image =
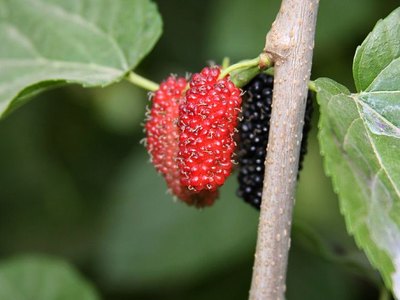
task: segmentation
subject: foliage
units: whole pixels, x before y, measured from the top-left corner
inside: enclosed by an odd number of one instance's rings
[[[0,117],[22,103],[29,97],[46,88],[64,83],[77,83],[87,87],[100,86],[105,86],[118,81],[130,70],[135,67],[140,61],[151,49],[161,34],[161,20],[153,3],[147,0],[122,1],[124,0],[109,1],[73,0],[69,1],[57,0],[1,0],[0,5],[0,37],[2,44],[0,51]]]
[[[400,137],[400,64],[400,9],[397,9],[385,19],[380,21],[364,42],[357,50],[353,67],[355,80],[358,93],[352,94],[343,86],[329,79],[318,79],[316,83],[318,91],[318,99],[321,109],[319,141],[321,145],[321,151],[325,158],[325,167],[328,174],[332,176],[334,188],[339,194],[341,209],[345,217],[349,232],[355,235],[358,245],[363,248],[374,266],[381,272],[387,285],[393,289],[396,296],[400,298],[400,250],[398,246],[400,239],[400,165],[399,161]]]
[[[32,102],[0,122],[0,150],[0,252],[4,258],[16,252],[41,252],[66,257],[88,273],[106,299],[138,298],[159,299],[243,299],[247,294],[258,215],[235,197],[236,183],[230,179],[214,209],[197,212],[179,204],[173,205],[165,193],[165,187],[146,162],[145,150],[137,145],[142,137],[140,123],[144,113],[145,93],[124,84],[90,90],[67,86],[41,94],[47,89],[71,83],[87,87],[104,87],[121,80],[148,55],[140,67],[142,71],[160,79],[172,72],[197,71],[208,58],[220,59],[227,54],[234,60],[253,57],[262,49],[265,33],[276,14],[278,2],[260,0],[238,1],[223,0],[211,1],[157,1],[166,24],[163,37],[153,52],[148,54],[161,35],[161,18],[155,5],[149,0],[0,0],[0,118],[37,95],[42,101]],[[400,26],[398,9],[378,24],[357,50],[353,66],[354,83],[350,81],[349,61],[355,46],[366,34],[365,29],[393,9],[394,4],[378,0],[320,2],[313,76],[327,75],[357,89],[357,94],[330,79],[321,78],[315,81],[320,108],[319,139],[327,173],[331,176],[348,229],[399,299],[399,191],[400,173],[398,160],[400,128],[399,87]],[[318,234],[299,233],[295,226],[288,275],[288,299],[365,299],[375,297],[375,278],[364,257],[347,237],[329,181],[323,176],[321,159],[318,152],[315,125],[310,149],[300,181],[294,220],[308,223]],[[0,265],[0,286],[18,285],[18,289],[0,288],[0,299],[19,299],[19,293],[29,293],[39,299],[55,299],[54,293],[66,299],[98,299],[97,292],[68,265],[54,258],[32,256],[12,259]],[[329,251],[311,250],[323,241]],[[337,10],[342,7],[341,22],[337,22]],[[349,261],[358,268],[348,268]]]
[[[0,298],[4,300],[20,300],[31,299],[52,300],[56,299],[65,300],[71,299],[92,300],[98,300],[99,298],[93,287],[82,278],[71,266],[64,262],[54,258],[43,257],[39,256],[26,256],[24,257],[16,257],[0,264]]]

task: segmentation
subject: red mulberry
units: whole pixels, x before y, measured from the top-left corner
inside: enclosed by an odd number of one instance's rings
[[[161,83],[152,100],[153,102],[145,128],[147,137],[146,146],[156,170],[163,175],[169,188],[173,194],[190,205],[201,206],[212,205],[218,195],[217,191],[205,191],[197,193],[188,189],[187,187],[182,185],[180,181],[180,171],[178,167],[177,160],[179,136],[180,132],[177,122],[178,122],[179,106],[184,98],[184,92],[188,82],[183,78],[176,78],[171,76],[168,79]]]
[[[205,190],[214,191],[223,184],[232,171],[232,158],[235,148],[234,135],[241,103],[241,91],[230,81],[229,77],[218,79],[220,72],[220,67],[206,67],[199,73],[193,75],[190,83],[190,87],[186,94],[186,101],[180,106],[179,125],[181,132],[179,140],[179,152],[178,157],[181,173],[181,183],[194,191],[200,191]]]

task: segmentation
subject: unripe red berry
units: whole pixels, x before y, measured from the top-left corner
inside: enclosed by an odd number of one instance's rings
[[[179,149],[178,158],[182,184],[195,191],[207,190],[214,191],[223,184],[232,171],[232,155],[234,154],[235,144],[233,136],[237,125],[237,119],[241,104],[241,91],[230,81],[229,77],[218,79],[220,72],[220,67],[206,67],[199,73],[193,75],[190,84],[190,88],[186,93],[185,102],[180,106],[179,119],[179,125],[181,132],[179,139]]]
[[[190,205],[194,205],[198,207],[212,205],[219,194],[215,191],[206,191],[199,193],[190,190],[180,182],[180,171],[177,164],[178,144],[180,131],[177,123],[178,121],[179,107],[184,98],[184,92],[188,82],[183,78],[176,78],[171,76],[161,83],[159,89],[156,91],[152,100],[152,106],[145,125],[146,137],[146,146],[152,161],[157,171],[162,174],[172,194]]]

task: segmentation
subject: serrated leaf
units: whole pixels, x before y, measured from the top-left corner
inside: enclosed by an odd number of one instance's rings
[[[85,280],[68,264],[58,259],[41,256],[24,256],[10,259],[0,264],[0,299],[5,300],[27,300],[31,299],[50,300],[58,299],[95,300],[99,299],[97,293],[89,283]]]
[[[325,170],[332,178],[334,189],[339,195],[341,210],[345,217],[348,230],[355,238],[358,245],[364,250],[372,264],[380,271],[388,287],[392,287],[396,297],[400,297],[400,167],[399,159],[400,149],[400,132],[398,114],[400,107],[400,99],[382,96],[386,94],[371,92],[364,92],[357,94],[352,94],[343,86],[331,80],[322,78],[316,81],[321,114],[319,124],[320,131],[319,136],[321,151],[325,161]],[[386,112],[387,107],[393,108]]]
[[[383,20],[378,22],[374,29],[357,49],[353,64],[353,74],[357,90],[360,91],[375,91],[373,90],[387,91],[398,90],[400,79],[400,7]]]
[[[86,86],[104,86],[120,80],[130,69],[134,68],[151,49],[161,34],[161,19],[154,4],[147,0],[115,0],[111,1],[105,0],[0,0],[0,117],[19,105],[36,92],[56,84],[65,83],[76,83]]]

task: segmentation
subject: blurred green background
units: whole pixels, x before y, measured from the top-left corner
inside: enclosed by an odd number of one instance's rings
[[[87,279],[94,283],[104,299],[246,299],[250,283],[258,217],[258,212],[235,197],[236,179],[233,175],[222,191],[221,197],[212,208],[198,210],[172,201],[161,178],[148,162],[148,156],[140,141],[144,137],[142,126],[148,97],[145,92],[125,82],[102,89],[86,89],[70,86],[48,91],[0,122],[0,258],[4,260],[17,254],[33,253],[48,254],[61,257],[74,264]],[[328,179],[324,176],[316,138],[318,112],[316,112],[307,156],[300,178],[294,218],[295,225],[288,272],[287,299],[378,299],[379,287],[372,282],[379,280],[346,232],[335,195]],[[278,10],[280,0],[250,0],[246,1],[216,0],[198,1],[156,0],[164,21],[164,34],[152,52],[140,65],[137,72],[158,82],[172,73],[183,75],[200,70],[208,61],[220,62],[224,56],[229,56],[233,62],[257,56],[264,45],[265,35]],[[323,0],[320,4],[312,78],[329,77],[353,89],[351,66],[354,51],[380,18],[384,17],[399,4],[394,0]],[[366,265],[367,271],[353,266],[353,260]]]

